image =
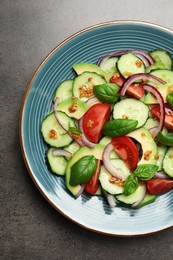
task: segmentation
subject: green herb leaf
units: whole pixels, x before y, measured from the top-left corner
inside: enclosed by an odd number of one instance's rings
[[[103,128],[103,133],[107,136],[115,137],[127,134],[134,130],[136,127],[138,123],[138,121],[137,120],[129,119],[113,119],[115,120],[111,120],[106,123]]]
[[[172,109],[173,107],[173,91],[170,91],[172,92],[168,94],[166,99]]]
[[[71,132],[72,134],[79,135],[83,133],[80,131],[80,130],[75,127],[69,127],[69,132]]]
[[[139,165],[133,173],[136,176],[141,180],[144,181],[146,181],[152,178],[157,171],[158,170],[158,166],[150,164],[143,164]]]
[[[108,84],[96,85],[93,90],[95,95],[101,102],[106,103],[112,103],[117,101],[119,96],[118,93],[118,92],[120,88],[119,86],[115,84],[107,83]]]
[[[139,184],[138,183],[138,177],[136,176],[132,173],[133,174],[129,175],[125,182],[124,189],[124,193],[127,197],[128,196],[134,193],[137,189]]]
[[[164,145],[171,146],[173,146],[173,133],[162,134],[164,133],[160,131],[157,136],[157,140],[160,141],[158,142]]]
[[[92,155],[86,155],[80,159],[74,164],[73,165],[71,169],[70,185],[74,186],[80,184],[82,184],[88,182],[92,175],[95,173],[97,165],[96,158]]]

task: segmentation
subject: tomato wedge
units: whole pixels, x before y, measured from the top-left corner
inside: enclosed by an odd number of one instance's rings
[[[95,172],[92,176],[90,180],[85,184],[85,191],[89,193],[90,194],[95,194],[97,191],[99,187],[99,179],[98,179],[100,171],[101,165],[101,161],[99,160],[97,160],[97,167]]]
[[[122,160],[126,163],[128,168],[132,171],[136,169],[139,158],[138,152],[137,148],[135,144],[129,137],[125,136],[119,136],[121,137],[116,137],[112,138],[111,142],[115,150]]]
[[[166,112],[164,125],[171,130],[173,130],[173,111],[169,105],[167,104],[165,104],[165,108],[166,108],[165,112]],[[150,109],[151,114],[155,117],[155,118],[160,119],[160,105],[156,105],[154,106]]]
[[[101,137],[102,135],[102,129],[104,125],[109,119],[111,111],[111,109],[110,105],[106,104],[99,103],[90,107],[84,115],[83,117],[82,124],[83,131],[86,137],[92,142],[97,143]]]
[[[153,195],[161,195],[166,193],[170,191],[171,190],[173,190],[173,180],[163,179],[157,178],[153,178],[149,180],[148,179],[147,184],[148,192]]]
[[[136,83],[136,84],[134,83],[129,86],[127,90],[127,94],[134,97],[134,98],[139,99],[144,95],[145,91],[142,86],[142,84]],[[117,73],[115,75],[111,77],[110,82],[110,83],[114,83],[120,86],[120,87],[124,84],[125,80],[124,78]]]

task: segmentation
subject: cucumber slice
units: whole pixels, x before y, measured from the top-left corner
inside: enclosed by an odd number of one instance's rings
[[[163,98],[165,104],[166,102],[167,104],[167,100],[166,99],[168,94],[170,94],[173,90],[173,85],[159,85],[155,88],[159,91]],[[143,103],[150,105],[154,104],[158,104],[159,103],[158,101],[155,97],[151,92],[148,92],[145,96],[143,101],[145,102]]]
[[[58,96],[59,100],[60,101],[61,101],[72,98],[72,91],[73,81],[72,79],[70,80],[66,80],[61,83],[57,88],[55,92],[54,99],[55,100]]]
[[[64,151],[65,150],[69,152],[73,154],[72,155],[81,147],[75,142],[72,142],[71,144],[66,147],[64,147]]]
[[[156,195],[152,195],[148,193],[147,192],[142,202],[136,207],[137,209],[152,203],[156,200],[158,196]]]
[[[73,87],[73,96],[83,101],[85,101],[94,96],[93,91],[93,87],[96,85],[100,85],[106,83],[106,80],[101,76],[94,72],[85,72],[75,78],[74,80]]]
[[[173,85],[173,71],[168,70],[164,69],[157,69],[159,70],[152,71],[150,74],[158,77],[166,82],[165,84],[162,84],[162,86],[165,85],[163,86],[167,85],[171,85],[169,86]],[[158,85],[160,85],[159,83]]]
[[[59,111],[65,112],[68,116],[73,118],[80,119],[85,113],[88,109],[89,108],[87,104],[84,102],[77,99],[68,99],[63,101],[58,104],[57,109]]]
[[[44,139],[46,143],[53,147],[63,147],[69,145],[72,141],[72,139],[64,130],[58,123],[54,115],[54,113],[50,113],[43,121],[41,127],[41,131]],[[69,126],[74,127],[75,127],[75,124],[73,119],[69,117],[64,113],[59,111],[58,114],[61,119],[62,122],[66,127],[68,130]]]
[[[167,174],[171,177],[173,177],[173,147],[170,147],[167,151],[163,161],[163,168],[166,173]]]
[[[118,194],[124,193],[123,192],[124,188],[123,187],[118,185],[114,183],[112,183],[110,182],[112,175],[106,170],[104,166],[102,166],[100,171],[99,180],[102,188],[109,193],[113,195]]]
[[[111,142],[111,137],[105,136],[98,142],[101,144],[105,146]]]
[[[156,119],[152,117],[150,118],[148,118],[146,122],[143,127],[144,127],[148,130],[159,125],[159,121]],[[164,127],[162,131],[165,135],[168,131],[165,127]]]
[[[117,71],[116,64],[118,60],[118,58],[116,57],[110,57],[112,58],[108,58],[105,62],[100,65],[100,68],[104,71],[109,75],[109,80]]]
[[[123,176],[126,176],[125,179],[130,175],[130,171],[126,165],[123,160],[117,157],[118,158],[111,158],[111,160],[110,160],[113,165],[116,169],[121,170],[123,172]]]
[[[104,147],[111,142],[111,137],[105,136],[100,140],[99,144],[102,144]],[[120,158],[118,154],[117,154],[115,150],[112,150],[110,154],[110,159],[116,159]]]
[[[157,50],[153,51],[149,53],[152,57],[154,60],[156,62],[147,68],[147,73],[148,73],[152,70],[160,69],[164,69],[171,70],[173,65],[172,60],[170,55],[167,51],[163,50]]]
[[[116,199],[118,199],[118,201],[123,202],[123,203],[132,205],[133,204],[139,200],[143,197],[145,192],[146,192],[146,184],[144,183],[141,184],[140,183],[136,191],[132,194],[128,196],[127,196],[123,194],[118,195],[117,194]]]
[[[50,147],[52,148],[49,148],[46,154],[46,157],[48,164],[49,169],[54,173],[58,175],[62,175],[61,176],[65,175],[65,172],[67,164],[67,160],[62,156],[56,156],[52,154],[52,150],[54,150],[54,148]]]
[[[142,152],[142,156],[139,162],[138,161],[138,165],[141,164],[154,164],[155,166],[157,159],[158,149],[156,144],[151,135],[147,129],[143,127],[140,128],[128,134],[127,136],[131,137],[138,141],[141,145],[143,153]]]
[[[145,124],[146,121],[148,117],[149,109],[147,105],[140,101],[132,98],[128,98],[128,99],[121,100],[121,101],[115,104],[113,111],[113,117],[114,119],[123,118],[134,119],[138,121],[138,123],[137,128],[138,128]]]
[[[82,74],[84,72],[94,72],[100,75],[100,76],[108,81],[109,81],[109,79],[108,74],[104,71],[98,66],[96,64],[84,63],[77,63],[79,64],[75,64],[74,63],[73,68],[78,75]]]
[[[139,73],[145,73],[145,67],[142,61],[135,55],[131,53],[129,53],[121,56],[118,60],[117,65],[118,69],[122,76],[126,78],[134,74]]]
[[[156,164],[158,167],[158,171],[161,171],[163,168],[163,161],[167,150],[167,146],[163,145],[159,145],[158,148],[158,158]]]

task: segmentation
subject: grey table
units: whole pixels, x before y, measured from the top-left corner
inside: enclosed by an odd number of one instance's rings
[[[132,259],[149,260],[162,259],[169,260],[173,259],[173,229],[169,229],[153,235],[136,238],[124,238],[110,237],[93,233],[81,228],[68,220],[55,211],[44,199],[33,184],[25,167],[20,150],[18,129],[19,113],[23,96],[28,82],[37,66],[48,52],[64,39],[79,30],[97,23],[114,20],[139,20],[156,23],[173,29],[173,0],[146,0],[142,1],[134,0],[106,0],[38,0],[0,0],[0,84],[1,140],[0,200],[1,204],[0,215],[0,259],[8,260],[13,259],[52,259],[115,259],[119,260]]]

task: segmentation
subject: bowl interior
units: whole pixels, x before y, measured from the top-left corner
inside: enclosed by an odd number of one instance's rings
[[[140,235],[160,231],[173,225],[173,204],[170,203],[173,199],[173,191],[159,197],[156,202],[145,207],[137,210],[117,207],[113,209],[109,208],[103,197],[91,196],[84,194],[76,200],[71,195],[66,189],[63,178],[52,175],[48,170],[45,161],[45,152],[47,147],[42,138],[40,131],[40,127],[43,119],[52,109],[52,102],[56,87],[64,80],[74,78],[75,74],[72,68],[73,64],[81,62],[96,63],[98,58],[114,50],[127,49],[141,49],[147,51],[158,49],[164,49],[169,51],[173,57],[173,32],[167,29],[154,25],[138,22],[113,22],[102,24],[86,29],[64,41],[53,50],[38,68],[28,87],[21,113],[21,145],[25,161],[30,174],[36,185],[51,205],[68,218],[80,225],[94,231],[111,235],[121,235],[125,236],[132,235]]]

